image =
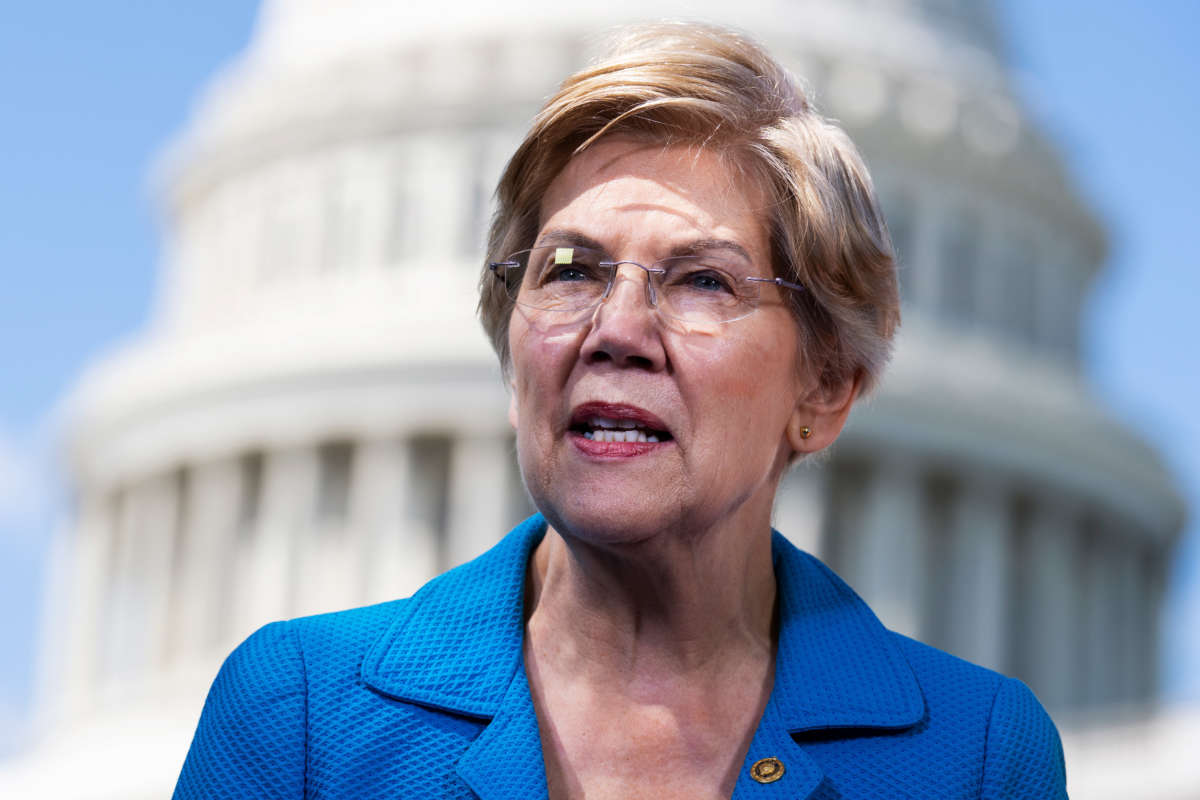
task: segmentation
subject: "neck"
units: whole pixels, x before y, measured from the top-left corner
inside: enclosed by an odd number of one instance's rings
[[[752,534],[659,537],[635,543],[601,547],[550,528],[532,558],[529,580],[528,623],[529,643],[539,659],[548,658],[580,674],[693,677],[708,670],[720,673],[732,661],[772,662],[774,639],[772,629],[775,595],[769,524],[765,523]]]

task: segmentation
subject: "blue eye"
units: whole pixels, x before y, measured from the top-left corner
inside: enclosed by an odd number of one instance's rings
[[[547,282],[557,281],[570,282],[585,281],[593,279],[593,275],[580,265],[572,264],[557,267],[549,272],[546,277]]]
[[[713,272],[697,272],[688,276],[688,285],[696,289],[704,291],[718,292],[729,291],[731,287],[726,279],[722,276]]]
[[[668,280],[669,284],[680,289],[703,294],[735,294],[733,279],[722,271],[710,265],[693,265],[680,269]]]

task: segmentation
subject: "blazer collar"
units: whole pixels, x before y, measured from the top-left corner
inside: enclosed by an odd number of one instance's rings
[[[522,655],[525,576],[530,555],[545,533],[546,521],[539,514],[520,524],[492,550],[430,582],[402,606],[391,626],[366,654],[362,667],[363,682],[388,696],[451,712],[487,719],[495,718],[512,698],[529,694],[509,692],[519,671],[524,684]],[[915,725],[925,716],[924,700],[914,674],[895,640],[858,596],[818,560],[799,550],[778,533],[773,534],[773,555],[779,594],[780,635],[771,703],[771,721],[790,733],[816,729],[869,728],[896,729]]]
[[[915,725],[925,717],[925,702],[914,673],[899,646],[896,635],[888,631],[866,605],[841,579],[814,557],[796,548],[778,532],[773,533],[773,554],[777,581],[780,630],[772,701],[778,705],[781,723],[791,732],[841,728],[870,728],[897,729]]]
[[[394,622],[366,654],[360,673],[366,685],[395,698],[464,715],[490,719],[498,713],[515,674],[522,666],[525,576],[530,555],[545,534],[546,522],[537,514],[517,526],[500,543],[482,555],[432,580],[402,605]]]

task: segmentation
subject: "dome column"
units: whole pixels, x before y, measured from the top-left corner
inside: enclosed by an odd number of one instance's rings
[[[985,478],[974,478],[962,485],[951,507],[947,563],[941,566],[951,569],[946,616],[946,645],[956,655],[994,669],[1006,667],[1005,650],[1006,637],[997,633],[1007,629],[1009,592],[1010,524],[1010,508],[1002,487]]]
[[[168,600],[172,578],[173,551],[178,523],[178,483],[173,473],[153,477],[129,488],[118,526],[118,546],[115,555],[115,588],[109,624],[105,629],[112,633],[107,645],[107,669],[109,676],[116,679],[149,673],[160,666],[165,650],[168,625]]]
[[[479,555],[492,545],[507,531],[508,475],[512,468],[513,458],[509,438],[498,431],[462,431],[454,440],[451,447],[447,536],[444,553],[446,567],[456,566]]]
[[[104,613],[112,584],[111,570],[116,532],[115,528],[116,518],[112,496],[100,490],[85,492],[81,498],[78,520],[69,561],[66,566],[68,614],[65,640],[62,649],[55,648],[54,655],[60,655],[64,682],[52,690],[60,693],[60,707],[68,713],[86,704],[100,672],[103,644],[102,637],[107,622]]]
[[[859,523],[861,527],[853,557],[856,579],[855,587],[888,627],[911,638],[921,635],[923,624],[922,613],[924,605],[927,522],[922,471],[918,465],[897,459],[884,458],[879,461],[868,476]]]
[[[1132,531],[1122,531],[1125,535],[1114,550],[1114,584],[1112,588],[1119,607],[1114,623],[1117,627],[1116,646],[1114,661],[1117,671],[1113,696],[1120,705],[1129,706],[1137,701],[1138,685],[1140,635],[1139,568],[1135,543],[1129,535]]]
[[[437,545],[435,532],[410,514],[413,507],[411,468],[412,454],[407,442],[393,437],[363,440],[356,451],[351,509],[352,526],[364,531],[362,554],[365,559],[365,602],[379,602],[409,595],[422,585],[437,569]]]
[[[1084,523],[1085,547],[1082,554],[1083,584],[1081,593],[1083,645],[1081,649],[1082,662],[1078,672],[1082,677],[1082,696],[1078,698],[1083,706],[1101,706],[1110,700],[1114,681],[1114,618],[1115,604],[1111,592],[1113,588],[1110,583],[1113,576],[1111,546],[1101,523],[1093,518]]]
[[[316,450],[310,445],[287,445],[265,453],[263,466],[261,509],[257,520],[252,523],[242,547],[242,554],[238,561],[238,602],[234,610],[238,616],[237,635],[246,635],[266,622],[291,616],[293,608],[293,584],[296,543],[311,534],[311,519],[314,511],[317,476]]]
[[[1028,606],[1033,612],[1028,620],[1029,628],[1030,681],[1042,702],[1052,708],[1063,708],[1070,703],[1073,683],[1078,679],[1074,667],[1076,646],[1074,633],[1077,623],[1074,612],[1078,586],[1074,555],[1076,547],[1075,522],[1071,510],[1048,499],[1040,499],[1032,510],[1029,529],[1030,542],[1029,587],[1031,597]]]
[[[178,577],[171,585],[172,599],[170,658],[177,661],[221,647],[228,639],[226,627],[232,610],[232,569],[236,553],[239,510],[241,495],[239,462],[233,456],[200,464],[191,471],[186,509],[180,520],[182,526],[181,551],[177,557],[181,565]]]
[[[1145,638],[1145,649],[1148,659],[1145,675],[1147,680],[1146,693],[1149,698],[1157,697],[1159,690],[1159,658],[1161,650],[1161,625],[1169,562],[1169,554],[1161,543],[1152,545],[1150,554],[1146,558],[1145,574],[1147,602]]]

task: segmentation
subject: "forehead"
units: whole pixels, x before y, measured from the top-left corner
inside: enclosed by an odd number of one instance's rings
[[[698,147],[651,144],[620,138],[602,140],[572,160],[550,185],[541,203],[540,230],[570,228],[597,240],[609,248],[676,246],[690,239],[725,239],[738,242],[758,261],[768,253],[764,208],[766,192],[740,169],[732,158]]]

